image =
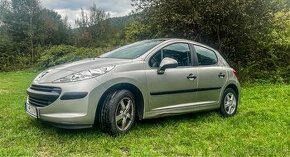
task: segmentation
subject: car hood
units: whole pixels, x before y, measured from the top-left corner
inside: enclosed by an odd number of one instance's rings
[[[107,66],[116,66],[122,64],[129,63],[127,62],[132,62],[132,60],[124,59],[103,58],[102,58],[94,58],[90,59],[86,59],[74,62],[72,62],[55,66],[48,69],[44,71],[39,75],[35,78],[34,82],[37,83],[48,83],[77,72],[93,68],[95,68]]]

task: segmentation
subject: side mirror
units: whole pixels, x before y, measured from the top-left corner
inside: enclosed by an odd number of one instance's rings
[[[176,68],[178,66],[178,62],[174,59],[166,57],[167,58],[164,58],[161,62],[157,72],[159,74],[164,74],[165,70],[169,68]]]

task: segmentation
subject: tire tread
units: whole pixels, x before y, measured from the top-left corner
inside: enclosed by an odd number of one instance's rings
[[[126,90],[117,90],[119,91],[114,91],[109,94],[108,95],[105,99],[103,103],[99,118],[100,119],[99,124],[100,122],[100,129],[104,132],[108,133],[113,136],[126,133],[131,127],[127,128],[129,129],[123,132],[114,127],[115,123],[112,118],[113,117],[115,116],[115,108],[117,104],[115,104],[119,102],[119,99],[121,99],[123,95],[127,95],[133,99],[135,102],[133,94],[130,91]],[[135,120],[133,119],[131,126],[134,124]],[[134,113],[136,111],[135,109]]]

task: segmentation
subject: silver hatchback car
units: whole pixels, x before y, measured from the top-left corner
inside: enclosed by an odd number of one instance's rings
[[[136,120],[154,118],[164,116],[188,113],[206,110],[214,110],[219,109],[220,113],[226,117],[236,115],[240,94],[240,85],[237,78],[235,70],[231,68],[217,51],[209,47],[196,42],[179,39],[152,39],[138,42],[125,46],[104,54],[96,58],[82,60],[53,67],[41,73],[33,80],[32,84],[27,90],[28,96],[25,106],[26,112],[33,117],[52,124],[57,127],[73,129],[93,127],[93,124],[98,124],[102,130],[112,135],[124,134],[131,128]]]

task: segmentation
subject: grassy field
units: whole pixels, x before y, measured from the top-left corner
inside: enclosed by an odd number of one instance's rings
[[[242,99],[237,116],[230,118],[221,118],[216,111],[163,118],[143,121],[136,124],[129,134],[118,137],[111,137],[107,134],[101,133],[99,129],[94,128],[81,130],[64,130],[45,125],[29,117],[24,110],[24,104],[26,96],[26,89],[36,74],[28,72],[13,72],[9,73],[0,73],[0,156],[111,156],[272,156],[290,156],[290,85],[274,84],[252,84],[244,86],[242,90]]]

